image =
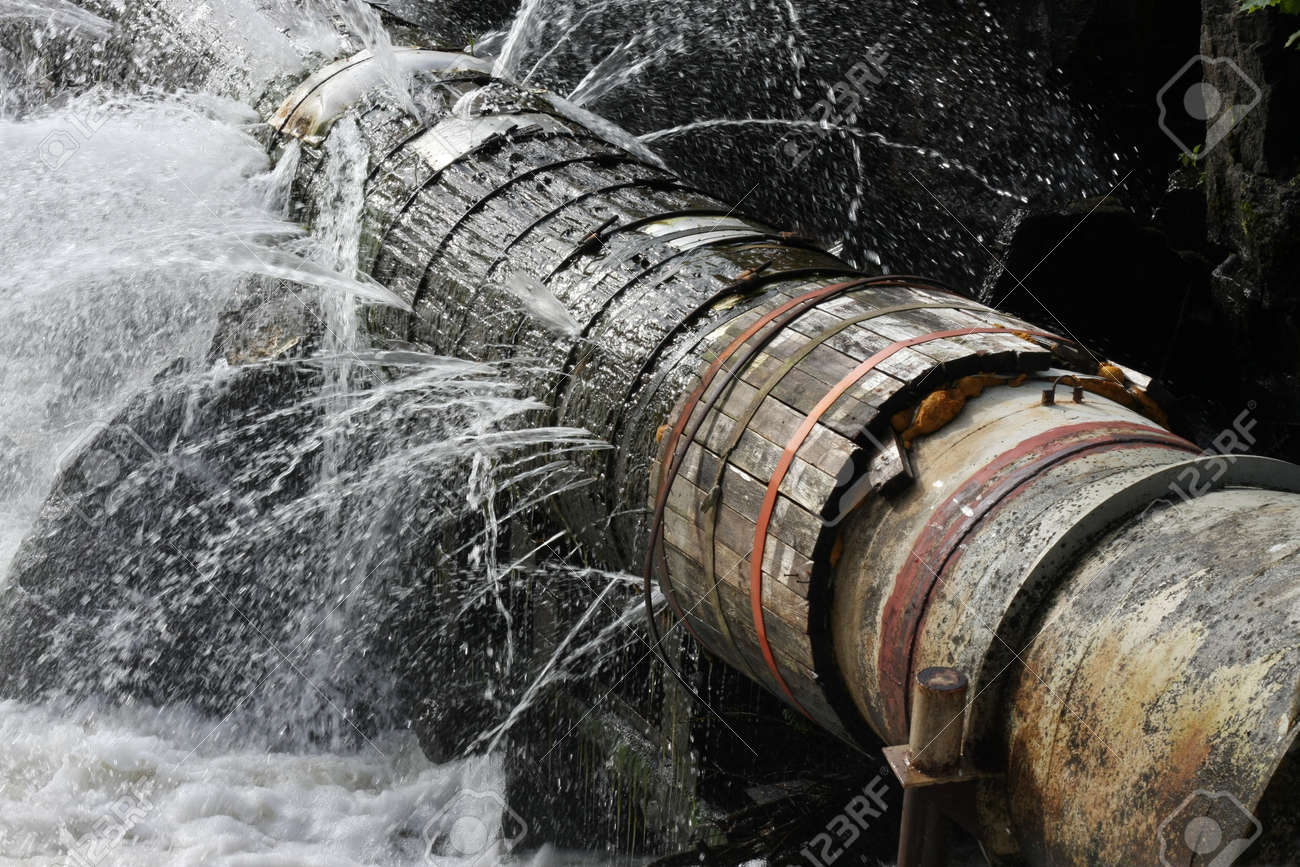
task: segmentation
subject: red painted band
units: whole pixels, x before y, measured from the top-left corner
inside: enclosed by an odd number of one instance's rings
[[[789,311],[788,319],[777,324],[776,332],[826,298],[859,286],[891,286],[900,287],[919,286],[949,292],[941,287],[933,286],[923,279],[899,275],[860,278],[814,289],[781,305],[763,316],[742,335],[724,350],[724,354],[708,368],[700,384],[687,400],[667,444],[661,468],[655,509],[643,569],[643,590],[649,628],[657,648],[660,640],[655,622],[651,588],[656,550],[660,547],[663,521],[670,488],[685,456],[685,449],[681,455],[676,454],[677,442],[703,394],[726,360],[757,332]],[[665,563],[662,585],[666,599],[686,628],[702,646],[708,646],[695,631],[676,598]],[[689,437],[694,438],[698,423]]]
[[[878,654],[883,718],[881,722],[893,737],[907,739],[908,703],[916,645],[934,589],[943,581],[945,572],[960,558],[964,543],[973,529],[988,515],[1026,491],[1028,483],[1053,466],[1100,451],[1156,445],[1198,453],[1196,446],[1165,430],[1131,422],[1105,421],[1063,426],[1041,433],[996,456],[954,490],[930,515],[899,570],[883,612]]]
[[[750,339],[779,316],[801,304],[814,304],[828,296],[870,282],[880,278],[862,278],[821,287],[793,298],[763,315],[727,346],[705,371],[700,382],[687,398],[667,440],[660,468],[655,514],[646,566],[646,582],[651,579],[654,549],[659,546],[663,516],[672,482],[685,455],[685,450],[680,456],[676,454],[677,445],[685,428],[704,394],[726,361]],[[675,596],[665,568],[662,584],[666,597],[677,616],[684,621],[687,628],[702,646],[707,646],[696,634]]]
[[[790,300],[765,314],[723,350],[722,354],[709,366],[696,389],[688,397],[669,437],[661,464],[658,493],[644,568],[645,592],[648,616],[653,616],[650,600],[650,583],[653,570],[654,554],[659,545],[662,525],[668,494],[686,453],[676,454],[677,443],[703,395],[726,361],[758,332],[784,314],[790,314],[784,322],[778,322],[774,333],[810,309],[828,298],[860,286],[922,287],[948,291],[930,284],[922,278],[898,275],[854,279],[817,288]],[[688,631],[699,639],[675,596],[665,567],[662,584],[666,598],[678,617],[685,620]],[[693,429],[690,439],[695,438]]]
[[[787,475],[797,453],[822,416],[853,386],[885,360],[902,349],[943,338],[984,333],[1012,334],[1008,328],[985,326],[932,332],[896,342],[863,361],[831,388],[807,415],[786,446],[769,481],[758,517],[750,568],[751,609],[760,649],[772,675],[791,702],[803,712],[781,674],[767,638],[762,605],[763,562],[767,535],[781,485]],[[1061,337],[1045,332],[1021,332],[1015,333],[1060,341]]]

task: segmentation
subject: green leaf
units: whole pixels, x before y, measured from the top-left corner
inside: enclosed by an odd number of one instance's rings
[[[1267,8],[1277,8],[1280,12],[1290,15],[1300,15],[1300,0],[1240,0],[1239,10],[1246,13],[1252,13]],[[1290,35],[1285,45],[1289,48],[1294,47],[1300,49],[1300,30]]]
[[[1268,8],[1276,8],[1281,12],[1287,14],[1300,14],[1300,0],[1241,0],[1239,7],[1241,11],[1249,13]]]

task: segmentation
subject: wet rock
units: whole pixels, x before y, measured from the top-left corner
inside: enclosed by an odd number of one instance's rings
[[[478,37],[492,29],[505,25],[518,4],[510,0],[451,0],[447,2],[431,3],[426,0],[368,0],[369,4],[380,11],[391,32],[403,34],[408,30],[427,40],[446,46],[460,46],[470,44]]]
[[[1163,197],[1157,205],[1152,219],[1154,224],[1166,237],[1172,248],[1182,250],[1202,250],[1206,247],[1207,227],[1207,205],[1201,175],[1196,169],[1183,169],[1174,172],[1170,177],[1169,184]]]
[[[1157,398],[1184,436],[1208,440],[1223,427],[1219,417],[1240,411],[1242,384],[1237,368],[1222,362],[1224,323],[1233,312],[1211,289],[1212,263],[1218,253],[1196,236],[1204,201],[1197,189],[1174,184],[1159,206],[1157,223],[1145,222],[1115,198],[1082,201],[1064,209],[1022,210],[1006,223],[989,248],[999,262],[985,279],[979,299],[1078,340],[1100,359],[1110,358],[1151,373],[1157,379]]]
[[[1141,182],[1153,184],[1151,195],[1159,196],[1163,176],[1171,164],[1168,143],[1155,120],[1154,96],[1169,78],[1197,49],[1199,20],[1186,4],[1171,0],[1145,0],[1136,3],[1123,0],[1020,0],[1018,13],[1003,18],[1019,35],[1018,39],[1046,68],[1059,69],[1070,91],[1099,113],[1106,128],[1113,130],[1116,145],[1126,150],[1137,147],[1148,174]]]
[[[1270,10],[1254,14],[1238,13],[1232,0],[1206,0],[1204,10],[1204,45],[1210,56],[1231,58],[1246,78],[1228,65],[1209,66],[1209,82],[1236,104],[1249,105],[1257,91],[1259,103],[1249,110],[1218,147],[1209,152],[1204,164],[1210,208],[1209,236],[1236,251],[1259,294],[1257,301],[1266,309],[1293,313],[1300,287],[1300,133],[1300,116],[1295,109],[1300,102],[1300,51],[1284,47],[1289,33],[1300,29],[1300,16],[1284,16]]]
[[[235,547],[255,560],[258,546],[252,537],[228,550],[224,569],[200,558],[206,541],[256,526],[257,515],[274,506],[273,500],[255,501],[273,478],[248,470],[241,458],[249,437],[279,438],[288,450],[314,410],[287,410],[320,379],[317,370],[291,363],[248,365],[210,379],[179,360],[158,373],[150,387],[136,396],[62,469],[35,525],[16,553],[10,572],[13,587],[0,608],[0,695],[30,698],[56,688],[75,695],[99,694],[157,702],[179,698],[219,712],[265,674],[267,659],[262,653],[231,659],[217,637],[244,634],[249,638],[288,614],[269,586],[257,592],[236,567]],[[315,464],[286,462],[278,486],[281,500],[301,489]],[[214,342],[214,350],[226,343],[238,317],[228,315]],[[252,427],[250,420],[279,409],[276,423]],[[287,362],[311,345],[301,340],[284,354]],[[240,606],[224,605],[222,598],[244,600]],[[308,333],[299,312],[298,334]],[[241,624],[242,609],[256,614]]]
[[[1241,365],[1242,378],[1257,383],[1264,448],[1289,456],[1295,449],[1290,440],[1300,385],[1300,164],[1300,51],[1284,47],[1290,34],[1300,29],[1300,16],[1288,16],[1269,9],[1250,14],[1241,13],[1235,0],[1204,0],[1202,48],[1207,56],[1231,59],[1236,67],[1220,63],[1208,67],[1208,80],[1231,102],[1248,106],[1257,95],[1258,101],[1204,159],[1208,239],[1225,249],[1210,277],[1216,306],[1225,313],[1224,330],[1231,339],[1231,358]]]
[[[992,251],[1000,259],[981,290],[981,300],[1016,312],[1049,328],[1066,328],[1097,352],[1119,355],[1157,373],[1166,355],[1177,348],[1178,336],[1165,327],[1156,332],[1151,323],[1176,319],[1189,291],[1204,300],[1204,276],[1173,247],[1165,233],[1141,222],[1127,207],[1115,201],[1084,200],[1066,209],[1023,210],[1004,227]]]

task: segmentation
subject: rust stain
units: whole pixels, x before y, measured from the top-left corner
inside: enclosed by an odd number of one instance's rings
[[[837,533],[835,537],[829,557],[829,565],[833,568],[837,565],[844,551],[844,542],[843,535]]]
[[[933,511],[892,583],[892,588],[882,613],[877,665],[882,675],[880,686],[883,714],[891,734],[905,738],[907,727],[906,707],[916,638],[927,612],[932,590],[955,559],[959,559],[964,538],[985,516],[1016,497],[1027,484],[1048,468],[1096,451],[1162,445],[1177,449],[1195,449],[1167,432],[1129,422],[1088,422],[1049,429],[998,455],[955,488],[952,494]]]
[[[1102,362],[1098,368],[1098,375],[1106,379],[1122,385],[1127,384],[1127,377],[1123,370],[1117,365],[1106,362]]]
[[[1034,863],[1154,863],[1163,825],[1195,791],[1230,791],[1246,802],[1272,770],[1265,766],[1272,751],[1250,749],[1260,719],[1246,710],[1270,692],[1269,673],[1277,660],[1263,657],[1232,664],[1223,655],[1222,635],[1205,618],[1200,589],[1215,576],[1204,572],[1134,601],[1141,584],[1087,585],[1052,618],[1053,626],[1025,656],[1026,669],[1042,673],[1044,683],[1026,675],[1014,698],[1015,731],[1009,777],[1013,811],[1020,822],[1024,851]],[[1099,595],[1110,596],[1109,610],[1085,612],[1075,602]],[[1224,829],[1231,836],[1249,835],[1249,828]]]
[[[1125,386],[1122,381],[1116,381],[1107,373],[1101,373],[1104,378],[1080,377],[1069,375],[1061,377],[1059,382],[1070,387],[1077,387],[1110,400],[1143,415],[1163,427],[1168,427],[1168,417],[1162,408],[1144,391],[1134,386]],[[1102,365],[1101,371],[1111,368],[1118,369],[1111,365]],[[1123,377],[1123,372],[1119,371],[1118,376]]]
[[[934,391],[925,397],[915,409],[903,410],[893,416],[891,422],[894,430],[900,434],[904,448],[909,448],[917,437],[936,432],[953,420],[961,411],[969,400],[978,396],[987,388],[1004,385],[1016,388],[1025,381],[1026,375],[1022,373],[1014,378],[991,374],[974,374],[959,379],[947,386]]]

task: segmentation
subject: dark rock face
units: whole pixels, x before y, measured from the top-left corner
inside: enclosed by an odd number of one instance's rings
[[[1300,396],[1300,310],[1300,100],[1300,52],[1284,46],[1300,20],[1268,10],[1245,15],[1236,0],[1205,0],[1201,20],[1163,3],[1119,4],[1081,1],[1025,3],[1019,26],[1021,40],[1063,69],[1076,95],[1093,103],[1110,134],[1142,155],[1131,178],[1104,202],[1086,200],[1064,208],[1040,205],[1018,212],[1004,225],[993,251],[1003,260],[984,283],[984,299],[1053,327],[1067,327],[1095,349],[1154,374],[1169,386],[1175,422],[1187,434],[1206,441],[1247,406],[1259,421],[1257,452],[1295,457],[1293,409]],[[1224,95],[1226,105],[1252,106],[1217,144],[1177,168],[1180,151],[1157,123],[1156,94],[1198,52],[1212,59],[1204,67],[1206,80]],[[1206,143],[1208,123],[1181,112],[1181,86],[1165,122],[1188,147]],[[1025,289],[1016,283],[1032,270]]]
[[[391,31],[405,35],[401,28],[411,28],[423,42],[448,46],[466,45],[490,30],[507,22],[518,5],[514,0],[445,0],[435,3],[424,0],[368,0],[369,5],[380,11]]]
[[[1018,33],[1018,40],[1047,69],[1058,69],[1068,90],[1097,113],[1106,140],[1121,152],[1137,151],[1140,162],[1126,189],[1142,189],[1148,198],[1159,198],[1172,161],[1168,141],[1155,122],[1154,96],[1167,80],[1198,49],[1199,23],[1186,4],[1172,0],[1018,0],[1019,11],[1003,18]]]
[[[496,709],[464,704],[445,709],[437,697],[477,694],[493,673],[449,656],[458,645],[495,646],[490,625],[473,613],[492,604],[477,591],[479,572],[466,564],[465,542],[483,527],[464,520],[465,463],[436,464],[395,490],[384,464],[411,460],[403,432],[436,439],[468,421],[453,408],[438,417],[413,419],[381,397],[349,420],[329,413],[322,312],[293,287],[279,283],[251,290],[238,307],[223,313],[206,359],[171,364],[125,406],[61,474],[36,523],[13,559],[10,586],[0,599],[0,696],[27,699],[48,695],[156,704],[176,702],[219,716],[244,712],[241,724],[290,743],[348,741],[380,728],[435,718],[450,750],[460,747]],[[403,367],[359,364],[351,386],[366,390],[400,378]]]
[[[1083,201],[1068,209],[1025,211],[1009,222],[992,250],[1002,261],[981,290],[981,300],[1053,328],[1066,328],[1093,350],[1161,378],[1175,378],[1191,393],[1202,389],[1207,378],[1214,378],[1213,360],[1200,350],[1213,333],[1208,280],[1209,262],[1195,252],[1174,243],[1180,227],[1175,224],[1167,231],[1145,223],[1124,205],[1112,199]]]
[[[275,348],[281,327],[297,333],[292,346],[278,354],[282,364],[235,367],[225,382],[196,385],[181,361],[158,374],[151,388],[134,397],[73,463],[64,468],[31,533],[17,552],[11,570],[15,586],[4,596],[0,647],[6,662],[0,681],[0,695],[28,697],[58,688],[77,695],[99,691],[159,702],[176,694],[200,704],[223,704],[226,691],[246,691],[262,675],[261,666],[252,666],[233,682],[222,682],[238,665],[227,665],[212,637],[219,631],[258,628],[221,615],[218,595],[244,591],[193,562],[202,539],[224,535],[223,525],[249,524],[262,508],[247,497],[270,478],[240,478],[243,439],[235,433],[260,413],[291,405],[320,378],[315,370],[290,363],[311,345],[303,338],[306,323],[268,315],[263,327],[241,333],[233,328],[237,317],[228,314],[213,347],[229,350],[231,358],[252,360],[258,341]],[[296,429],[312,411],[289,412],[258,433],[291,448]],[[281,479],[281,489],[289,496],[304,484],[312,462],[305,462]],[[113,637],[129,633],[138,637],[128,645]],[[119,621],[124,616],[137,620],[127,630]],[[250,310],[265,315],[267,305],[255,304]],[[260,613],[277,616],[258,600]]]
[[[1204,0],[1202,49],[1207,56],[1232,58],[1249,82],[1225,65],[1211,66],[1209,80],[1223,93],[1245,105],[1258,87],[1258,102],[1205,160],[1209,240],[1226,248],[1229,254],[1215,269],[1211,281],[1216,304],[1224,311],[1237,354],[1252,377],[1263,384],[1277,415],[1295,415],[1285,409],[1300,400],[1300,347],[1295,336],[1300,325],[1300,110],[1300,51],[1284,47],[1289,34],[1300,29],[1300,16],[1281,15],[1272,10],[1242,15],[1233,0]]]

